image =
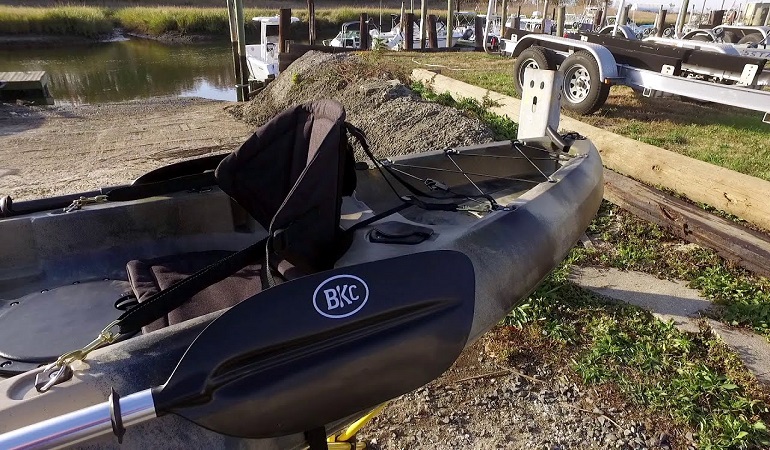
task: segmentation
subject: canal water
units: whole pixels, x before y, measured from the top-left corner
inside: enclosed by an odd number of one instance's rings
[[[44,70],[50,77],[52,94],[57,104],[101,103],[132,100],[160,96],[195,96],[212,99],[236,101],[236,95],[230,42],[181,45],[168,45],[145,39],[129,39],[78,46],[0,50],[0,71],[21,71]]]

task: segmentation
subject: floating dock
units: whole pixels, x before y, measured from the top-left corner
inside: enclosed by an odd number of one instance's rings
[[[49,89],[49,85],[50,79],[45,71],[31,71],[27,72],[0,72],[0,102],[15,102],[19,100],[30,102],[36,104],[43,104],[54,105],[54,100]]]

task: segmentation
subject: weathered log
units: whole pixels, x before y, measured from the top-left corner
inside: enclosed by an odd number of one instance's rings
[[[645,220],[659,225],[671,233],[683,239],[714,250],[725,259],[733,262],[759,275],[770,277],[770,240],[768,236],[731,221],[721,218],[682,200],[612,171],[604,169],[604,197],[611,202]]]

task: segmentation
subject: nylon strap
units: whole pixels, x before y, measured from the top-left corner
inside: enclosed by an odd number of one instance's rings
[[[121,315],[116,322],[121,334],[136,331],[171,312],[200,291],[230,276],[261,257],[267,238],[265,238],[244,249],[226,257],[196,272],[192,275],[153,295]]]
[[[126,186],[113,189],[106,194],[108,201],[127,201],[140,199],[177,192],[196,189],[200,189],[213,186],[217,184],[213,170],[208,172],[187,175],[156,182]]]

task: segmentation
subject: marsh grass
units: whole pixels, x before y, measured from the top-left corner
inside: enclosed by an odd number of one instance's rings
[[[0,33],[13,34],[73,35],[78,36],[95,37],[112,31],[114,26],[111,18],[106,10],[102,8],[73,6],[65,6],[53,8],[37,8],[0,6]]]
[[[114,25],[133,32],[157,36],[170,32],[223,36],[229,36],[229,23],[227,9],[223,7],[149,6],[135,6],[112,8],[88,6],[84,7],[59,6],[47,7],[22,7],[0,6],[0,33],[13,34],[43,34],[93,36],[111,31]],[[381,13],[383,29],[390,29],[390,14],[399,14],[399,9],[384,9],[360,7],[338,7],[316,10],[316,24],[319,34],[332,37],[344,22],[359,20],[361,14],[366,13],[378,26]],[[303,23],[293,25],[292,29],[297,38],[306,38],[308,15],[306,8],[292,11]],[[278,14],[279,8],[245,8],[244,13],[247,23],[247,30],[251,32],[248,23],[253,16],[273,16]],[[428,14],[435,14],[445,18],[445,10],[430,10]]]

